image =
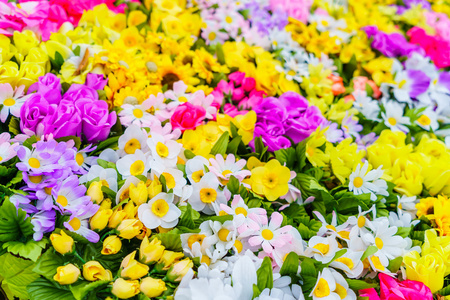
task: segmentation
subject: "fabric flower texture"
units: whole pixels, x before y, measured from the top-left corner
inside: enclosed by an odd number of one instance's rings
[[[370,199],[374,201],[377,199],[377,195],[388,196],[387,187],[386,181],[382,179],[383,173],[382,166],[379,166],[377,169],[368,171],[369,163],[366,161],[363,165],[359,164],[356,168],[356,170],[350,174],[349,179],[349,190],[352,191],[356,195],[366,194],[370,194]]]

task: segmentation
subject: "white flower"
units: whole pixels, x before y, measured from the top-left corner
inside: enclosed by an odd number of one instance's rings
[[[364,269],[364,265],[361,260],[361,258],[364,252],[362,251],[353,251],[348,249],[346,253],[340,257],[334,260],[330,265],[335,268],[344,271],[349,278],[358,278],[362,273]]]
[[[103,185],[108,187],[112,190],[116,192],[118,187],[117,184],[117,172],[115,169],[109,168],[105,169],[102,167],[98,165],[93,165],[89,170],[87,174],[80,177],[80,183],[83,183],[91,181],[97,178],[98,178],[100,182],[103,182]]]
[[[20,110],[24,102],[32,95],[24,95],[24,91],[25,87],[24,85],[17,87],[13,90],[10,84],[6,83],[0,85],[0,104],[3,105],[0,114],[0,120],[4,123],[10,114],[16,117],[20,117]]]
[[[331,261],[339,249],[335,236],[331,236],[325,237],[313,236],[309,241],[309,246],[308,250],[312,252],[315,259],[325,264]]]
[[[432,130],[435,131],[439,128],[438,117],[437,113],[430,107],[427,107],[421,114],[419,118],[416,121],[417,124],[424,129],[428,131]]]
[[[219,179],[224,180],[229,180],[230,176],[234,176],[241,182],[246,176],[250,176],[251,172],[247,170],[243,170],[246,164],[247,163],[245,159],[241,159],[237,161],[233,154],[228,154],[226,161],[221,154],[217,154],[215,157],[209,160],[211,165],[208,169],[215,174]]]
[[[129,176],[133,176],[142,175],[146,176],[150,168],[149,160],[141,150],[137,149],[134,154],[129,154],[118,160],[116,164],[118,172],[125,178]]]
[[[140,127],[146,127],[151,128],[155,124],[161,124],[158,118],[148,112],[147,112],[151,107],[151,102],[144,102],[140,105],[123,104],[121,107],[123,110],[119,114],[121,124],[127,127],[134,124]]]
[[[119,153],[121,157],[127,154],[134,154],[137,149],[141,150],[143,153],[148,152],[149,149],[146,142],[148,138],[148,135],[145,129],[141,129],[138,125],[132,124],[127,128],[123,134],[119,138],[118,143]]]
[[[382,166],[381,166],[368,172],[369,164],[367,160],[361,168],[361,164],[359,164],[354,172],[350,174],[349,179],[349,190],[352,191],[355,195],[359,195],[367,193],[370,193],[370,199],[374,201],[376,200],[378,195],[388,196],[387,187],[386,181],[380,178],[383,174]]]
[[[193,191],[192,195],[188,201],[194,210],[210,215],[215,214],[214,206],[215,204],[218,208],[221,203],[226,203],[226,199],[224,195],[223,191],[219,190],[219,182],[216,176],[212,173],[208,171],[201,179],[198,183],[193,183]]]
[[[386,112],[382,112],[382,117],[386,126],[387,126],[393,131],[402,131],[406,133],[410,130],[404,125],[410,125],[411,123],[409,117],[403,116],[404,110],[404,105],[397,103],[393,101],[387,101],[384,106]]]
[[[373,211],[373,207],[367,211],[362,211],[361,207],[359,206],[358,205],[358,210],[359,212],[357,216],[350,216],[347,221],[349,225],[353,226],[351,230],[350,231],[349,238],[350,236],[350,242],[357,237],[361,236],[362,234],[367,233],[369,229],[373,231],[374,230],[374,226],[370,220],[366,217],[366,215]]]
[[[378,117],[380,110],[379,106],[377,101],[368,96],[367,95],[366,91],[355,90],[352,94],[354,96],[355,100],[353,103],[353,107],[354,107],[360,112],[369,120],[375,121],[379,120]]]
[[[139,219],[146,227],[150,229],[154,229],[160,226],[163,228],[171,228],[175,227],[181,214],[180,209],[173,204],[174,194],[160,193],[154,197],[147,203],[141,204],[138,209],[138,215]]]
[[[402,210],[402,211],[406,212],[411,215],[412,218],[415,218],[417,210],[416,207],[415,207],[418,201],[416,196],[409,197],[405,195],[400,196],[397,196],[398,200],[398,204],[397,208]]]
[[[405,213],[400,209],[398,207],[397,212],[398,213],[392,212],[389,213],[389,223],[391,226],[404,227],[409,227],[414,226],[420,222],[420,220],[416,220],[412,221],[412,215],[408,213]]]
[[[178,156],[180,153],[182,146],[182,144],[172,140],[167,140],[161,135],[152,133],[152,137],[147,140],[147,144],[151,151],[153,160],[152,165],[152,169],[157,169],[160,173],[166,168],[175,168],[177,164]]]
[[[313,300],[356,300],[356,296],[354,292],[349,288],[348,284],[345,279],[341,274],[334,270],[329,268],[325,268],[320,272],[316,283],[312,291],[309,296],[313,298]]]
[[[188,178],[191,184],[198,183],[207,171],[205,170],[209,170],[210,165],[208,160],[202,156],[195,156],[195,157],[187,161],[186,164],[185,171]]]
[[[166,186],[168,191],[172,190],[173,194],[179,197],[184,197],[185,193],[183,189],[186,185],[187,181],[184,177],[183,172],[177,169],[173,168],[167,168],[162,170],[162,172],[158,172],[160,170],[152,169],[151,178],[155,178],[153,177],[156,176],[159,178],[161,175],[165,178]]]

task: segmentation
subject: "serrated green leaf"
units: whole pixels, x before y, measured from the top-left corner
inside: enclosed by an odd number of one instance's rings
[[[53,282],[41,277],[37,279],[28,285],[27,289],[29,296],[30,294],[30,299],[35,300],[54,300],[58,299],[71,300],[77,300],[73,297],[72,293],[67,286],[62,286],[55,282]]]
[[[102,243],[92,244],[94,243],[88,243],[80,253],[82,257],[85,261],[98,261],[101,265],[110,270],[114,270],[118,269],[125,254],[123,247],[118,253],[111,255],[104,255],[100,253],[103,247]]]
[[[40,276],[32,271],[34,264],[32,261],[23,259],[16,257],[9,253],[7,253],[0,256],[0,276],[3,277],[2,286],[6,286],[16,297],[23,299],[28,299],[28,295],[26,291],[27,285],[37,279]]]
[[[23,175],[22,171],[18,171],[14,177],[15,178],[10,179],[6,185],[6,187],[9,187],[13,185],[22,181],[23,179]]]
[[[15,206],[11,203],[9,199],[5,199],[0,209],[0,241],[2,242],[13,241],[17,240],[22,236],[27,237],[33,235],[34,231],[33,226],[30,222],[31,218],[27,218],[26,212],[21,209],[17,210]]]
[[[228,131],[225,131],[220,137],[214,145],[211,150],[210,154],[214,155],[219,154],[224,155],[226,152],[229,141],[229,135]]]
[[[9,130],[12,134],[16,135],[21,133],[20,126],[20,122],[18,118],[14,117],[12,117],[8,125]]]
[[[47,240],[43,239],[43,240],[37,242],[33,240],[29,240],[25,243],[18,241],[10,241],[3,244],[3,248],[8,250],[8,252],[12,253],[31,260],[35,262],[41,254],[43,250],[47,244]]]
[[[450,296],[450,285],[448,286],[447,286],[440,290],[436,292],[437,295],[446,296]]]
[[[197,220],[200,216],[200,215],[197,211],[193,210],[190,204],[189,203],[185,206],[180,207],[180,210],[182,210],[182,214],[179,221],[179,226],[184,226],[191,229],[195,229],[196,228],[195,224],[195,220]]]
[[[265,257],[260,267],[257,271],[257,285],[259,290],[262,291],[266,288],[272,289],[273,285],[273,273],[271,261],[269,257]]]
[[[58,267],[64,265],[65,262],[63,258],[59,255],[55,253],[53,249],[49,249],[38,259],[33,269],[33,273],[34,272],[45,277],[51,280],[56,273],[57,266]]]
[[[292,276],[297,275],[297,274],[299,267],[299,259],[298,255],[294,252],[290,252],[292,253],[289,253],[284,261],[282,266],[280,270],[280,274],[283,276]]]
[[[76,300],[83,300],[83,299],[89,292],[94,290],[99,287],[105,286],[105,285],[109,284],[110,281],[106,280],[101,280],[92,282],[82,281],[74,285],[70,285],[70,290]]]
[[[164,246],[165,246],[167,250],[176,251],[183,251],[180,236],[181,231],[176,228],[166,233],[160,233],[152,236],[151,240],[155,237],[159,239]]]
[[[286,168],[287,167],[292,170],[295,162],[296,160],[296,152],[294,148],[287,148],[285,149],[281,149],[274,152],[276,158],[282,165],[286,164]]]

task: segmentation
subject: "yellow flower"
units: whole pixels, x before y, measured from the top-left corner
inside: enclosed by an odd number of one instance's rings
[[[183,24],[180,19],[174,16],[170,15],[169,15],[162,19],[162,28],[165,34],[169,37],[173,39],[179,39],[187,35],[187,32],[183,29]]]
[[[122,221],[117,229],[120,233],[119,236],[126,239],[131,239],[139,234],[141,229],[142,229],[143,225],[139,220],[135,219],[126,219]]]
[[[144,294],[149,298],[157,297],[161,295],[163,292],[167,290],[166,286],[164,281],[160,279],[156,279],[151,277],[146,277],[141,280],[140,287],[140,291]]]
[[[180,282],[181,280],[186,274],[194,265],[191,259],[187,258],[184,258],[186,259],[177,262],[169,269],[167,273],[167,277],[170,281],[175,282]]]
[[[421,174],[421,167],[417,164],[404,157],[396,160],[394,164],[391,169],[391,174],[393,181],[396,185],[394,189],[398,192],[410,196],[419,195],[422,191],[422,184],[424,179]]]
[[[434,204],[434,211],[433,215],[428,216],[429,219],[434,219],[435,222],[437,226],[437,230],[440,234],[442,236],[450,236],[450,203],[449,199],[445,196],[442,196],[440,194]]]
[[[320,126],[315,132],[311,134],[310,138],[307,140],[305,149],[306,153],[305,154],[310,163],[314,166],[317,167],[317,166],[322,167],[328,163],[330,158],[328,154],[325,153],[319,148],[326,143],[326,138],[324,134],[326,130],[320,130]]]
[[[104,229],[107,225],[109,221],[109,219],[113,213],[113,210],[109,209],[99,209],[95,215],[91,217],[90,222],[90,228],[93,230],[100,230]]]
[[[59,234],[53,233],[50,236],[50,238],[52,245],[57,252],[64,255],[64,254],[71,253],[73,250],[74,245],[74,241],[72,237],[68,236],[62,229]]]
[[[162,192],[162,185],[156,175],[154,176],[154,180],[149,184],[147,189],[148,193],[148,196],[150,199],[154,197],[158,194]]]
[[[129,194],[131,201],[132,201],[137,205],[143,204],[143,203],[147,202],[148,198],[148,194],[147,187],[143,181],[141,181],[135,186],[132,182],[130,185],[129,190]]]
[[[428,197],[426,198],[422,198],[419,203],[416,204],[417,213],[416,213],[419,218],[422,216],[425,216],[434,214],[434,206],[437,200],[436,198],[432,197]]]
[[[132,10],[128,15],[127,23],[128,27],[130,27],[137,26],[147,21],[147,15],[145,14],[140,10]]]
[[[182,10],[182,8],[178,5],[177,1],[171,0],[154,0],[153,3],[158,10],[165,12],[171,15],[175,15],[181,12]]]
[[[17,63],[16,63],[12,61],[8,61],[0,65],[0,83],[8,83],[12,85],[12,86],[16,86],[17,79],[19,76],[19,71]]]
[[[56,274],[54,275],[53,279],[59,283],[59,284],[64,285],[72,284],[76,282],[81,273],[79,269],[74,265],[73,264],[69,264],[67,265],[58,267],[57,270]]]
[[[442,288],[444,283],[444,276],[446,269],[445,264],[441,256],[435,253],[430,253],[426,254],[421,257],[417,251],[412,251],[407,254],[403,257],[403,262],[406,268],[406,275],[407,279],[412,280],[420,281],[430,288],[431,292],[434,293]]]
[[[428,229],[430,230],[425,231],[425,241],[422,247],[422,255],[425,255],[429,253],[436,253],[440,255],[443,259],[444,263],[446,264],[446,268],[445,275],[446,277],[450,272],[450,236],[442,236],[438,237],[436,230],[432,229]]]
[[[163,270],[167,270],[177,261],[183,257],[184,257],[184,254],[180,252],[177,252],[165,250],[162,255],[158,262],[157,267],[157,269]]]
[[[114,235],[110,235],[112,236],[108,236],[103,242],[103,247],[101,251],[101,254],[106,255],[110,255],[115,254],[119,252],[122,246],[122,244],[121,240],[118,236]]]
[[[438,159],[432,163],[425,166],[422,171],[422,174],[424,178],[424,184],[430,195],[434,195],[441,194],[450,195],[450,160],[442,159]]]
[[[140,247],[139,255],[139,259],[142,263],[149,264],[154,263],[160,260],[165,250],[165,247],[161,245],[161,241],[156,238],[154,238],[150,243],[147,236],[145,236],[142,241]]]
[[[242,136],[242,140],[245,145],[248,145],[251,140],[253,140],[255,125],[257,119],[257,115],[254,111],[250,111],[243,115],[239,115],[235,116],[233,122],[236,126],[238,129],[238,134]]]
[[[14,31],[13,38],[14,44],[18,51],[24,56],[28,54],[31,49],[39,45],[39,41],[36,36],[35,33],[30,30],[25,30],[21,32],[19,31]]]
[[[104,197],[103,193],[101,189],[102,185],[102,182],[96,181],[95,181],[91,183],[87,191],[87,196],[90,196],[92,201],[98,204],[99,203],[103,201]]]
[[[139,262],[135,260],[135,257],[136,251],[133,251],[133,252],[126,256],[123,260],[120,267],[121,271],[121,277],[123,277],[129,279],[137,279],[142,277],[148,274],[149,270],[148,266]]]
[[[114,281],[111,292],[116,296],[121,299],[127,299],[139,294],[140,290],[139,289],[139,281],[137,280],[124,280],[123,278],[119,278]]]
[[[310,78],[305,78],[301,85],[305,90],[308,96],[322,96],[327,93],[331,93],[332,81],[327,77],[331,74],[331,70],[324,69],[323,64],[320,63],[316,65],[310,64],[308,67],[310,75]]]
[[[120,39],[116,41],[118,47],[122,46],[126,48],[126,49],[135,48],[140,48],[142,43],[144,39],[139,32],[137,28],[133,26],[126,29],[121,32],[121,34]]]
[[[195,130],[186,130],[183,134],[181,141],[181,144],[182,142],[184,148],[193,152],[194,154],[204,156],[204,157],[208,156],[211,150],[212,146],[208,143],[204,137],[199,131]]]
[[[108,225],[109,228],[116,228],[126,217],[126,212],[121,209],[123,208],[119,207],[115,209],[109,220]]]
[[[205,48],[201,48],[196,50],[193,60],[193,64],[192,66],[196,73],[197,72],[199,77],[206,80],[207,83],[211,83],[212,79],[213,79],[214,73],[224,73],[228,72],[228,68],[226,66],[222,66],[212,54],[205,50]]]
[[[358,150],[356,144],[354,143],[352,138],[348,138],[340,142],[335,148],[331,143],[327,143],[325,153],[330,156],[330,161],[333,173],[339,180],[343,184],[352,172],[361,161],[365,154],[364,150]]]
[[[265,196],[269,201],[273,201],[286,194],[289,190],[288,184],[290,177],[290,170],[286,167],[281,165],[279,161],[275,159],[271,159],[266,165],[252,169],[251,182],[251,186],[254,192]]]
[[[112,280],[113,276],[110,270],[106,270],[99,262],[95,261],[89,261],[83,265],[83,276],[86,280],[90,281],[105,280]]]
[[[212,146],[210,147],[214,146],[214,145],[223,133],[220,128],[217,122],[211,121],[207,123],[207,124],[196,127],[196,131],[204,137],[207,142]]]

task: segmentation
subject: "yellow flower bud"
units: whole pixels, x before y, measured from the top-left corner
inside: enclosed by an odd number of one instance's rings
[[[135,202],[130,201],[124,205],[123,210],[126,214],[126,218],[128,219],[132,219],[136,217],[137,212],[138,208],[134,203]]]
[[[126,256],[123,260],[120,269],[122,269],[121,272],[121,277],[123,277],[129,279],[137,279],[142,277],[148,274],[149,270],[148,266],[144,264],[142,264],[135,260],[135,257],[136,251],[133,251],[133,252]]]
[[[59,283],[59,284],[64,285],[72,284],[76,282],[81,273],[79,269],[74,265],[73,264],[69,264],[67,265],[58,267],[57,270],[56,274],[54,275],[53,279]]]
[[[124,212],[121,208],[117,208],[119,209],[114,210],[109,220],[108,225],[109,228],[116,228],[126,217],[126,212]]]
[[[158,262],[157,268],[161,270],[168,270],[172,265],[173,264],[183,257],[184,257],[184,254],[180,252],[176,252],[165,250],[163,254]]]
[[[406,267],[406,275],[407,279],[412,280],[419,281],[423,283],[430,288],[431,292],[434,293],[443,287],[444,281],[444,277],[446,270],[445,263],[440,255],[436,253],[429,253],[421,257],[417,251],[412,251],[404,256],[403,262]]]
[[[104,197],[103,193],[101,189],[102,185],[102,183],[97,181],[95,181],[91,183],[87,191],[87,195],[90,196],[92,201],[98,204],[99,203],[103,201]]]
[[[110,235],[112,236],[108,236],[103,242],[103,248],[101,252],[101,254],[106,255],[110,255],[115,254],[121,250],[122,244],[121,240],[118,236],[114,235]]]
[[[147,202],[148,198],[148,193],[147,188],[144,182],[140,181],[137,186],[137,187],[132,183],[130,184],[129,191],[129,195],[131,200],[137,205],[139,205]]]
[[[140,288],[141,292],[145,294],[148,298],[151,298],[160,296],[163,292],[167,290],[166,286],[164,281],[160,279],[155,279],[151,277],[146,277],[141,280]]]
[[[100,205],[100,209],[111,209],[112,203],[111,199],[107,198],[103,200]]]
[[[86,280],[90,281],[105,280],[112,280],[113,276],[110,270],[106,270],[99,262],[95,261],[89,261],[83,265],[83,276]]]
[[[154,238],[150,243],[148,237],[144,237],[144,238],[141,243],[140,247],[139,256],[139,260],[143,263],[148,264],[156,262],[161,258],[165,249],[165,247],[161,245],[161,241],[156,238]]]
[[[19,52],[23,55],[27,55],[30,50],[31,49],[37,46],[38,46],[39,42],[34,32],[30,30],[25,30],[21,32],[19,31],[14,31],[13,40],[14,40],[14,44]]]
[[[132,297],[136,295],[140,292],[139,287],[139,281],[135,280],[125,280],[122,278],[117,278],[113,284],[111,292],[116,296],[121,299],[127,299]]]
[[[69,236],[62,230],[61,229],[60,234],[52,233],[50,236],[50,238],[52,245],[57,252],[61,254],[71,253],[73,250],[74,242],[73,238]]]
[[[141,240],[145,237],[147,237],[151,236],[152,232],[150,228],[149,230],[148,228],[144,226],[140,232],[136,237],[137,238]]]
[[[139,220],[135,219],[126,219],[121,222],[117,229],[120,233],[119,236],[126,239],[131,239],[139,234],[141,229],[142,229],[143,225]]]
[[[114,212],[110,209],[105,209],[101,210],[98,210],[96,214],[90,219],[90,228],[93,230],[97,230],[95,229],[101,230],[105,228],[107,226],[109,219],[113,213]]]
[[[160,226],[157,228],[158,233],[166,233],[172,230],[174,228],[164,228]]]
[[[162,192],[162,185],[156,176],[155,177],[155,178],[148,187],[148,197],[151,199],[157,195],[158,194]]]
[[[167,274],[167,278],[171,281],[176,282],[180,282],[181,280],[186,274],[193,266],[193,262],[188,258],[185,259],[177,262],[168,270]]]

